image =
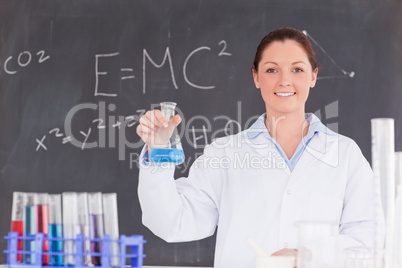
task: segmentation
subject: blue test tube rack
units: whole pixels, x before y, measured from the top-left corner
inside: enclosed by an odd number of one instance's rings
[[[127,259],[131,259],[131,266],[129,267],[141,268],[143,264],[143,258],[147,256],[143,252],[143,244],[146,243],[142,235],[133,235],[131,236],[121,235],[119,240],[112,240],[109,235],[105,235],[103,239],[91,239],[91,241],[102,243],[102,253],[84,252],[83,247],[84,241],[89,239],[80,234],[78,235],[76,239],[57,238],[57,239],[44,238],[43,233],[39,233],[29,236],[18,236],[18,232],[9,232],[7,236],[4,237],[8,242],[7,250],[3,250],[7,255],[7,262],[6,267],[20,268],[21,267],[31,268],[35,267],[64,267],[62,266],[44,266],[42,262],[42,255],[60,255],[64,256],[69,255],[74,255],[75,263],[74,267],[79,268],[93,267],[110,268],[111,258],[119,257],[119,268],[127,267],[126,262]],[[75,241],[76,248],[76,252],[70,254],[62,252],[43,252],[43,240],[56,241]],[[18,250],[18,240],[22,240],[35,240],[35,251],[30,251]],[[83,264],[83,259],[84,255],[99,256],[101,257],[101,266],[88,266]],[[35,254],[35,263],[33,264],[17,263],[17,254]],[[110,245],[114,242],[119,243],[120,254],[114,256],[110,251]],[[129,248],[131,252],[127,253],[127,248]]]

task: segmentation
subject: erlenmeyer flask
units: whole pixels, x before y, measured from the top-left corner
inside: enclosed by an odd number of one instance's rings
[[[162,163],[164,162],[171,163],[178,165],[184,162],[184,154],[181,143],[179,134],[178,133],[177,128],[175,128],[172,133],[170,137],[168,142],[164,144],[155,144],[150,153],[149,157],[151,162]],[[175,111],[176,103],[172,102],[161,102],[161,110],[163,114],[167,121],[168,121],[175,115]]]

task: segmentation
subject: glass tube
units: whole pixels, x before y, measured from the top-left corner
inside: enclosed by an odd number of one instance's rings
[[[85,191],[81,193],[77,193],[78,201],[78,217],[80,229],[80,232],[84,235],[84,239],[85,238],[83,247],[85,253],[83,261],[84,265],[88,265],[87,266],[92,264],[91,257],[90,252],[91,254],[91,246],[89,228],[90,230],[89,224],[89,220],[88,199],[88,195]]]
[[[104,216],[105,234],[110,235],[111,239],[116,240],[120,239],[119,238],[118,213],[117,204],[117,193],[107,193],[103,195],[103,206]],[[111,254],[115,255],[119,255],[119,246],[118,242],[111,242]],[[115,267],[119,266],[119,257],[116,256],[111,258],[111,266]]]
[[[395,211],[395,219],[396,217],[395,226],[395,260],[395,264],[402,264],[402,254],[396,254],[402,252],[402,152],[395,152],[395,168],[396,176],[395,176],[397,188],[396,198]]]
[[[36,212],[37,224],[37,232],[39,233],[43,233],[44,237],[43,248],[43,252],[46,253],[49,251],[49,241],[45,239],[48,237],[49,217],[48,197],[48,193],[38,193],[37,196]],[[49,266],[49,255],[45,254],[43,256],[43,265],[47,266],[48,264]]]
[[[394,253],[400,253],[402,250],[402,234],[401,230],[402,224],[402,212],[401,214],[402,208],[402,185],[398,185],[397,188],[397,192],[395,206],[395,239],[394,243],[395,249]],[[395,254],[394,258],[395,256],[394,264],[402,264],[402,254]]]
[[[77,207],[77,194],[74,192],[62,192],[63,214],[63,233],[65,239],[75,239],[79,232],[78,210]],[[64,252],[65,252],[64,263],[67,266],[74,266],[75,263],[74,254],[76,250],[75,243],[73,240],[64,240]]]
[[[396,185],[402,185],[402,152],[395,152],[395,163],[396,181]]]
[[[387,232],[386,233],[386,255],[385,257],[386,265],[391,265],[394,259],[394,255],[395,215],[395,161],[394,128],[394,120],[390,118],[376,118],[371,120],[372,150],[372,166],[375,177],[375,191],[381,190],[381,194],[377,193],[375,198],[378,199],[379,194],[382,198],[382,205],[385,216]],[[382,231],[376,228],[375,246],[377,250],[381,249],[384,245],[380,245],[378,236]],[[375,215],[376,213],[377,223],[380,216],[379,203],[377,199]]]
[[[23,247],[23,251],[35,251],[35,240],[33,236],[37,230],[37,217],[36,219],[37,214],[36,209],[37,211],[37,194],[33,193],[27,193],[27,202],[24,208],[23,227],[24,225],[24,236],[28,237],[32,237],[32,239],[24,240]],[[23,262],[27,264],[35,264],[35,253],[28,253],[23,255]]]
[[[102,203],[102,193],[97,192],[95,193],[88,193],[89,216],[90,230],[90,239],[96,239],[103,238],[104,232],[104,221]],[[97,241],[91,240],[91,253],[101,253],[102,251],[101,247],[102,243]],[[93,255],[92,258],[92,264],[96,266],[101,266],[101,257]]]
[[[63,237],[62,226],[62,221],[61,198],[61,194],[50,194],[49,197],[49,238],[56,239],[60,239]],[[63,240],[53,240],[49,242],[49,251],[55,253],[59,253],[63,252]],[[63,255],[51,255],[49,260],[50,266],[63,266]]]
[[[24,234],[23,224],[24,216],[24,209],[27,204],[27,193],[19,192],[14,192],[13,195],[12,211],[11,220],[11,231],[16,232],[18,232],[18,235],[21,236]],[[19,251],[23,250],[23,240],[18,239],[18,249]],[[18,254],[17,257],[17,262],[21,262],[22,260],[22,254]]]

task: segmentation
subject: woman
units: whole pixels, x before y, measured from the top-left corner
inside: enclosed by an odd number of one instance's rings
[[[178,114],[167,122],[158,110],[148,112],[141,119],[136,131],[146,144],[142,156],[144,163],[140,169],[138,193],[143,213],[143,223],[157,235],[169,242],[188,241],[204,238],[213,234],[218,226],[215,256],[215,267],[254,267],[254,254],[247,246],[245,241],[249,237],[256,241],[267,253],[274,255],[297,255],[297,229],[294,224],[305,219],[339,222],[339,249],[357,246],[372,247],[374,238],[373,177],[371,168],[354,141],[327,129],[314,114],[305,114],[305,105],[310,89],[315,86],[318,70],[313,49],[307,37],[300,31],[290,28],[278,28],[264,37],[257,49],[252,71],[255,85],[260,91],[265,103],[266,112],[247,130],[235,135],[218,139],[204,149],[204,154],[195,161],[187,178],[173,179],[174,167],[164,166],[149,167],[147,160],[148,151],[154,147],[169,146],[166,138],[180,122]]]

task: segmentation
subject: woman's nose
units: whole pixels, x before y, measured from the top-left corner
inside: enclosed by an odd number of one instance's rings
[[[291,85],[291,80],[288,74],[286,74],[282,73],[280,79],[280,86],[285,87],[287,87]]]

